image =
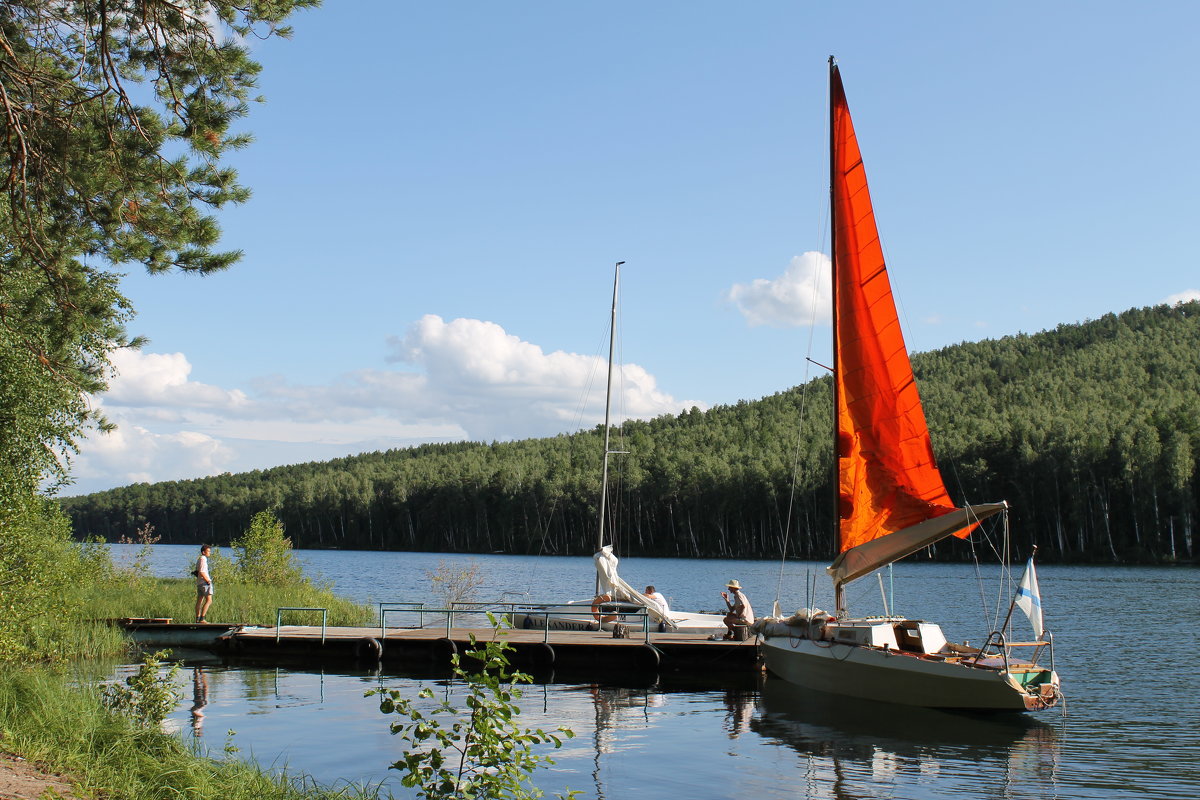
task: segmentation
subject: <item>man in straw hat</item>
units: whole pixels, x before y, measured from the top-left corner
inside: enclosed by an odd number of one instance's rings
[[[745,638],[744,631],[755,619],[754,613],[750,603],[737,580],[732,578],[727,585],[728,592],[720,592],[727,608],[727,613],[723,620],[728,630],[724,637],[728,640],[740,640]],[[742,636],[738,635],[739,631],[736,629],[741,629]]]

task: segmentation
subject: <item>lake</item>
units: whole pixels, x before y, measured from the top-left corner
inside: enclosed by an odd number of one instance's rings
[[[633,682],[599,675],[594,682],[550,681],[525,687],[521,718],[528,727],[569,726],[578,735],[552,754],[557,764],[537,772],[536,783],[549,794],[569,787],[589,798],[663,797],[846,798],[1183,798],[1200,794],[1200,698],[1191,659],[1200,644],[1195,620],[1200,610],[1200,570],[1193,568],[1047,566],[1038,567],[1046,624],[1056,635],[1056,664],[1067,699],[1065,707],[1036,715],[976,717],[877,704],[799,702],[787,686],[769,677],[762,685],[690,688],[650,677]],[[237,666],[199,653],[185,660],[184,701],[168,721],[186,737],[218,756],[228,740],[266,767],[306,773],[322,784],[379,786],[399,797],[412,797],[388,766],[403,750],[367,689],[389,687],[413,695],[426,685],[439,694],[456,691],[438,676]],[[440,565],[475,565],[487,582],[481,600],[515,592],[534,602],[590,597],[594,572],[590,558],[327,551],[295,551],[307,574],[331,582],[340,594],[362,602],[435,601],[428,575]],[[730,577],[741,581],[760,616],[770,612],[776,596],[785,612],[805,605],[810,586],[817,607],[833,605],[823,563],[628,558],[621,561],[620,574],[635,587],[653,582],[676,609],[717,611],[720,592]],[[1008,602],[994,590],[997,567],[980,566],[986,588],[981,593],[975,566],[904,562],[882,580],[867,578],[851,586],[850,608],[860,614],[881,613],[886,592],[895,612],[940,623],[951,639],[981,642],[990,629],[984,617],[1004,616]],[[154,548],[151,567],[158,576],[184,576],[197,548],[161,545]],[[219,585],[210,620],[221,621]],[[1027,636],[1029,626],[1021,616],[1015,630]],[[133,548],[112,546],[117,558]]]

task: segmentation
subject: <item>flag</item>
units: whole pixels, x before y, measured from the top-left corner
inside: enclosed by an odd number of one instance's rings
[[[1022,578],[1017,592],[1016,605],[1026,614],[1030,621],[1035,635],[1040,639],[1043,634],[1043,627],[1042,608],[1039,589],[1032,556],[1030,557],[1024,574]]]

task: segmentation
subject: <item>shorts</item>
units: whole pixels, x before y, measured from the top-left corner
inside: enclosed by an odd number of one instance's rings
[[[210,583],[199,583],[196,588],[197,588],[197,597],[211,596],[214,594],[213,589],[213,585]]]

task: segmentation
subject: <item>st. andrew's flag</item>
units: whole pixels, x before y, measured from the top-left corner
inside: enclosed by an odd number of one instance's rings
[[[1031,555],[1017,592],[1016,604],[1027,616],[1031,623],[1035,636],[1040,639],[1043,634],[1043,625],[1042,608],[1038,584],[1032,556]]]

